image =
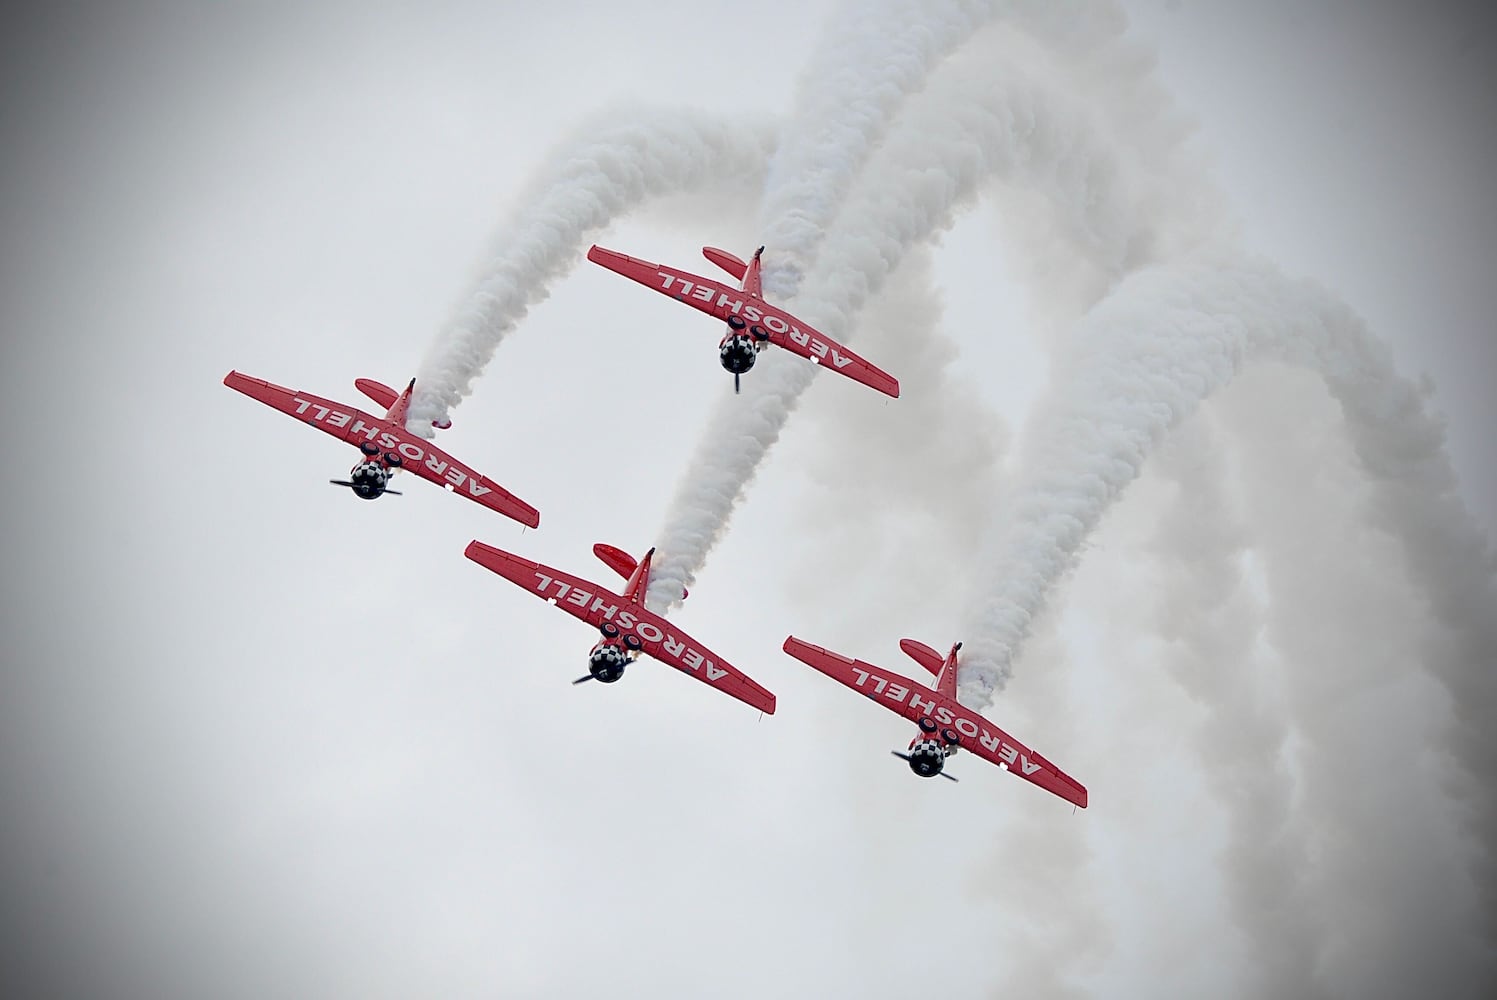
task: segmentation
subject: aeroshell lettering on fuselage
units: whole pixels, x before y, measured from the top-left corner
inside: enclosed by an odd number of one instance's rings
[[[788,336],[794,342],[807,350],[818,360],[830,359],[836,368],[841,369],[853,363],[853,359],[820,339],[807,334],[775,313],[767,312],[753,303],[752,299],[734,298],[726,293],[719,293],[715,286],[697,283],[673,274],[657,271],[657,275],[662,281],[662,290],[682,299],[693,298],[705,304],[714,305],[728,314],[739,315],[750,323],[761,324],[772,332]]]
[[[1005,764],[1012,766],[1017,762],[1024,775],[1029,776],[1040,770],[1042,765],[1028,759],[1027,755],[989,731],[986,727],[963,712],[955,712],[945,704],[921,696],[920,689],[914,689],[853,666],[851,671],[858,676],[855,685],[867,696],[876,700],[882,698],[897,704],[907,704],[935,720],[939,725],[953,728],[965,738],[977,740],[984,748],[997,754]]]
[[[540,596],[556,603],[564,601],[586,611],[598,613],[602,620],[612,622],[624,633],[632,632],[645,643],[659,644],[666,653],[675,659],[673,665],[703,674],[714,683],[728,675],[728,671],[652,621],[641,619],[628,609],[536,570],[537,583],[535,589]]]
[[[398,437],[386,424],[379,422],[370,424],[352,414],[333,409],[312,401],[294,397],[295,414],[308,422],[344,431],[347,440],[354,441],[360,436],[366,441],[374,442],[387,453],[398,454],[406,466],[421,465],[450,484],[454,489],[466,489],[469,495],[476,498],[492,492],[491,488],[483,485],[478,477],[428,451],[417,443]]]

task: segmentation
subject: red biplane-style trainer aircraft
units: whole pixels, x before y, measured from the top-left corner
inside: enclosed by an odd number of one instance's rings
[[[539,512],[493,482],[407,430],[406,419],[415,379],[400,393],[376,381],[360,378],[354,383],[358,389],[388,410],[383,418],[307,393],[295,391],[232,371],[224,378],[224,384],[359,448],[364,457],[351,471],[349,480],[329,480],[335,485],[350,488],[360,499],[373,500],[386,493],[401,495],[387,486],[391,475],[403,468],[532,528],[539,525]],[[432,422],[440,429],[452,426],[450,421]]]
[[[738,290],[709,278],[627,256],[595,245],[589,250],[587,259],[686,304],[728,324],[718,350],[722,366],[733,374],[736,393],[741,375],[753,368],[758,352],[772,343],[895,398],[899,397],[899,384],[895,378],[785,311],[763,301],[760,272],[763,247],[759,247],[748,264],[722,249],[703,247],[704,256],[743,283]]]
[[[945,760],[962,748],[1080,807],[1087,807],[1087,790],[1053,764],[958,702],[956,688],[957,656],[962,643],[956,643],[944,659],[935,649],[912,639],[901,639],[900,647],[937,678],[934,690],[910,679],[859,660],[851,659],[789,636],[783,646],[785,652],[917,724],[919,731],[905,752],[893,751],[894,755],[908,762],[914,773],[923,777],[943,776],[955,781],[953,776],[942,773]]]
[[[641,651],[765,713],[774,714],[776,697],[698,642],[644,607],[654,548],[638,562],[622,550],[602,543],[593,546],[594,554],[628,581],[621,596],[595,584],[474,540],[464,552],[468,558],[597,629],[603,636],[589,651],[588,674],[572,682],[576,685],[593,678],[604,683],[616,682]]]

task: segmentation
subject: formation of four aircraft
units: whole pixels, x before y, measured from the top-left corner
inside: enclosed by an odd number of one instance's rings
[[[654,548],[638,560],[611,545],[595,544],[593,553],[626,581],[622,593],[474,540],[465,550],[466,557],[586,623],[602,635],[588,655],[588,673],[574,681],[616,682],[639,653],[645,653],[767,714],[775,712],[775,696],[714,652],[645,607]],[[893,751],[919,776],[955,778],[944,772],[945,762],[962,748],[1084,809],[1087,804],[1087,789],[1040,755],[958,701],[956,686],[959,642],[945,656],[915,639],[901,639],[900,648],[936,677],[933,688],[883,668],[788,637],[783,651],[914,723],[919,729],[905,751]],[[357,447],[362,455],[346,479],[330,481],[369,501],[388,493],[392,475],[405,470],[533,528],[539,525],[539,511],[406,428],[414,378],[401,393],[366,378],[354,385],[387,411],[383,417],[237,373],[227,374],[224,384]],[[898,380],[800,320],[763,299],[760,274],[762,246],[747,263],[725,251],[708,247],[702,253],[742,283],[736,289],[708,278],[592,246],[587,259],[715,317],[727,326],[718,349],[722,366],[734,376],[735,391],[762,349],[776,345],[895,398],[899,393]]]

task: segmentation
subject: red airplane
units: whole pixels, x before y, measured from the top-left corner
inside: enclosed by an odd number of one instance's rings
[[[329,480],[335,485],[348,487],[361,499],[374,500],[386,493],[401,495],[387,486],[391,475],[403,468],[532,528],[539,526],[539,512],[498,485],[407,430],[406,419],[415,379],[400,393],[376,381],[361,378],[355,381],[356,388],[388,410],[383,418],[308,393],[298,392],[232,371],[224,378],[224,384],[359,448],[364,457],[351,471],[349,480]],[[451,427],[450,421],[433,422],[435,428]]]
[[[758,248],[749,264],[722,249],[703,247],[704,256],[743,283],[738,290],[709,278],[627,256],[595,245],[589,250],[587,259],[684,303],[728,324],[718,350],[722,366],[733,374],[736,393],[741,375],[753,367],[758,352],[772,343],[895,398],[899,397],[899,384],[895,378],[785,311],[767,303],[762,299],[760,270],[763,247]]]
[[[704,646],[644,607],[654,548],[638,562],[624,551],[602,543],[593,546],[594,555],[628,581],[621,596],[596,584],[500,550],[475,540],[466,547],[465,556],[597,629],[603,636],[589,651],[588,674],[573,681],[574,685],[593,679],[606,683],[616,682],[641,651],[765,713],[774,714],[776,697]]]
[[[789,636],[783,646],[785,652],[917,724],[920,729],[904,753],[893,751],[894,755],[908,762],[915,774],[925,777],[941,775],[955,781],[953,776],[942,773],[945,760],[962,748],[1085,809],[1088,790],[1040,755],[1031,750],[982,717],[959,704],[956,689],[957,655],[962,643],[956,643],[944,659],[935,649],[912,639],[901,639],[900,647],[938,679],[933,690],[910,679],[859,660],[854,660]]]

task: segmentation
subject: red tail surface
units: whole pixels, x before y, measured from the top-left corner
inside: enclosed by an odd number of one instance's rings
[[[761,257],[764,247],[761,246],[755,253],[750,262],[746,263],[727,251],[712,247],[703,247],[704,256],[732,276],[742,282],[741,287],[744,292],[754,298],[762,298]]]
[[[621,596],[639,603],[643,603],[649,580],[650,565],[655,551],[653,547],[647,552],[642,561],[637,561],[625,551],[605,543],[596,543],[593,548],[594,553],[601,561],[627,580],[625,589]],[[689,591],[683,588],[682,600],[689,596]]]
[[[935,649],[916,640],[906,638],[900,641],[900,647],[908,655],[935,676],[934,690],[952,699],[956,699],[957,654],[961,647],[961,642],[956,643],[946,657],[942,657]]]
[[[378,404],[386,409],[386,419],[404,425],[415,380],[411,380],[404,392],[400,393],[381,383],[371,379],[360,378],[355,381],[356,388]],[[432,421],[432,426],[438,429],[447,429],[453,426],[450,419]]]
[[[388,411],[397,401],[399,394],[391,388],[371,379],[361,378],[355,380],[355,386],[361,392]]]
[[[626,552],[616,547],[603,543],[598,543],[593,546],[593,552],[601,561],[627,580],[633,574],[638,562]]]

